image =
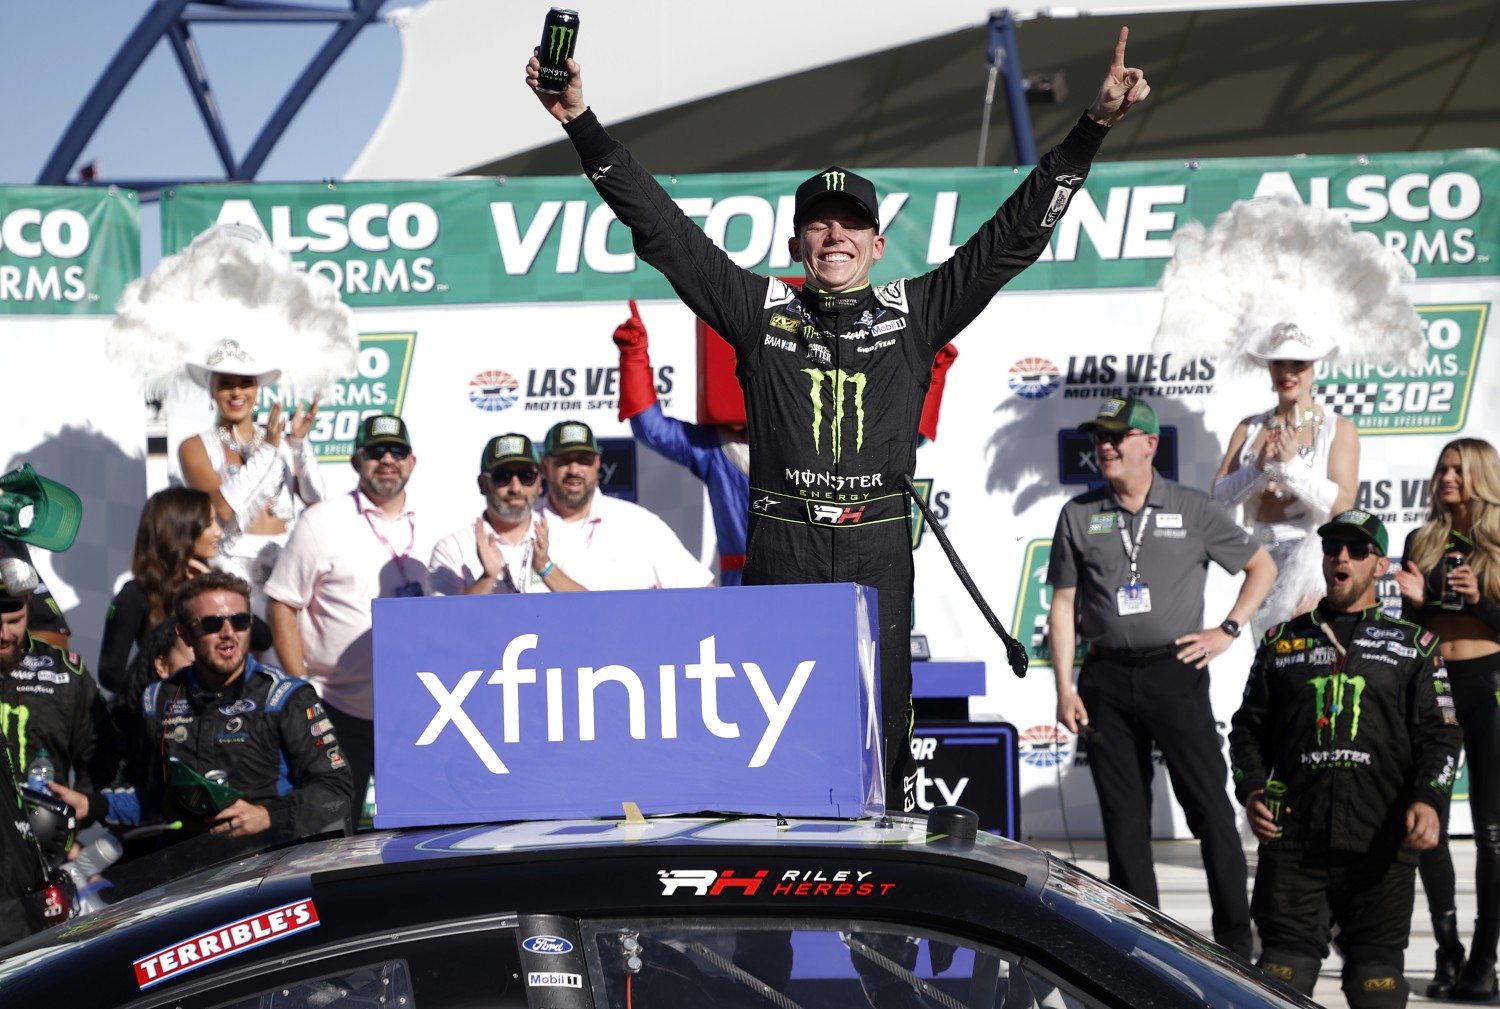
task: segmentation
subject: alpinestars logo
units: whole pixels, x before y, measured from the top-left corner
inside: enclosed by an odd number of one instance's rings
[[[572,55],[574,41],[576,37],[576,27],[565,25],[551,25],[549,29],[547,60],[551,63],[561,65]]]
[[[1349,739],[1354,740],[1358,734],[1361,698],[1367,680],[1361,676],[1328,676],[1311,678],[1308,682],[1315,690],[1315,715],[1317,726],[1316,740],[1320,745],[1324,742],[1323,731],[1327,727],[1330,741],[1337,739],[1339,715],[1344,711],[1344,696],[1332,696],[1333,690],[1342,695],[1348,694],[1351,716]]]
[[[842,191],[845,187],[845,173],[841,171],[830,171],[823,174],[826,190],[831,191]]]
[[[752,503],[752,508],[754,511],[765,512],[769,512],[772,507],[780,502],[768,496],[764,496]]]
[[[830,447],[833,461],[838,463],[843,453],[843,431],[846,412],[846,387],[853,387],[853,405],[856,419],[855,452],[862,450],[865,413],[864,408],[866,375],[846,373],[842,370],[802,369],[811,381],[810,393],[813,411],[812,430],[815,454],[821,454],[821,429],[823,421],[823,385],[826,378],[831,384],[833,407],[831,425]]]

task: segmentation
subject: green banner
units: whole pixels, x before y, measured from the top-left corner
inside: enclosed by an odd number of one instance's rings
[[[1054,588],[1046,582],[1052,539],[1034,539],[1028,543],[1016,597],[1016,606],[1010,632],[1028,649],[1032,666],[1047,667],[1053,666],[1048,620]],[[1075,665],[1082,662],[1086,647],[1080,639],[1075,646]]]
[[[416,333],[361,333],[356,377],[339,381],[322,401],[309,436],[320,461],[348,462],[353,454],[353,441],[360,423],[366,417],[381,414],[402,414],[409,382],[416,341]],[[278,386],[261,388],[258,408],[263,414],[280,398],[288,420],[297,405],[285,400]]]
[[[0,186],[0,315],[112,314],[126,285],[141,273],[139,208],[135,192],[112,188]]]
[[[1416,370],[1360,365],[1334,367],[1318,363],[1318,400],[1350,418],[1364,435],[1446,434],[1462,431],[1467,421],[1490,304],[1417,305],[1429,346],[1423,366]]]
[[[200,231],[221,220],[253,224],[310,270],[329,276],[352,306],[602,300],[673,296],[663,277],[637,261],[628,234],[582,177],[379,183],[182,186],[162,193],[163,251],[179,251]],[[1191,219],[1210,221],[1237,199],[1286,193],[1308,202],[1345,209],[1357,230],[1370,231],[1413,264],[1420,278],[1488,275],[1500,244],[1500,209],[1481,194],[1500,192],[1500,150],[1468,150],[1364,157],[1277,158],[1099,164],[1057,228],[1045,258],[1010,285],[1020,290],[1155,286],[1170,255],[1170,234]],[[879,169],[868,173],[880,191],[888,244],[872,276],[879,281],[918,274],[945,260],[1020,182],[1022,169]],[[689,215],[742,266],[767,274],[801,274],[787,252],[793,195],[802,173],[770,172],[670,177],[661,181]]]

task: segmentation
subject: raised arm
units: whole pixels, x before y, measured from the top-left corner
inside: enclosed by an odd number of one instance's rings
[[[690,308],[734,346],[743,362],[758,348],[760,314],[772,281],[742,269],[696,225],[667,193],[604,128],[584,101],[580,68],[576,61],[568,60],[572,78],[564,93],[553,95],[537,90],[539,62],[534,53],[526,68],[526,81],[546,110],[563,124],[578,154],[584,171],[621,223],[630,229],[636,254],[666,277],[675,291]]]
[[[1119,121],[1133,105],[1150,93],[1142,71],[1123,66],[1127,30],[1122,27],[1111,64],[1093,104],[1060,143],[1042,156],[1033,170],[987,222],[940,267],[910,282],[914,307],[935,351],[952,339],[980,314],[1002,287],[1031,264],[1046,250],[1052,231],[1086,181],[1091,163],[1112,124]]]

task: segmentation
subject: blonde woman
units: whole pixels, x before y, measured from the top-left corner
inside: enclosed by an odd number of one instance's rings
[[[1490,442],[1464,437],[1444,446],[1430,483],[1429,520],[1406,539],[1402,568],[1395,575],[1401,590],[1404,616],[1436,634],[1448,676],[1455,714],[1463,730],[1468,772],[1469,800],[1477,849],[1476,878],[1477,917],[1468,962],[1462,966],[1463,950],[1457,939],[1454,873],[1445,835],[1439,847],[1423,854],[1421,869],[1439,945],[1437,971],[1428,996],[1483,1002],[1497,995],[1496,957],[1500,936],[1500,755],[1500,553],[1500,457]]]

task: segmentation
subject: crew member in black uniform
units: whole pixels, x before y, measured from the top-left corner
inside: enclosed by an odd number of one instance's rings
[[[1364,511],[1346,511],[1322,526],[1326,596],[1313,611],[1270,629],[1257,652],[1242,704],[1232,720],[1230,743],[1236,792],[1261,843],[1251,910],[1263,944],[1261,967],[1311,997],[1335,925],[1343,958],[1342,988],[1351,1009],[1400,1009],[1410,994],[1402,969],[1410,928],[1418,853],[1436,846],[1454,778],[1462,739],[1434,633],[1384,614],[1377,602],[1375,582],[1387,569],[1387,532],[1378,518]]]
[[[352,776],[325,711],[310,683],[258,662],[249,652],[251,622],[249,585],[235,575],[213,572],[197,577],[179,589],[173,605],[180,636],[193,647],[194,662],[146,688],[141,703],[143,722],[153,745],[146,793],[125,789],[106,792],[110,822],[140,822],[156,812],[182,819],[186,833],[211,832],[231,838],[256,836],[266,843],[340,828],[349,815],[353,798]],[[74,806],[84,798],[54,785],[54,790]],[[203,785],[204,777],[220,787]]]
[[[12,761],[10,747],[4,733],[0,732],[0,786],[0,947],[30,935],[37,923],[34,919],[35,900],[27,900],[43,886],[47,878],[44,859],[31,832],[26,811],[17,786],[18,772]]]
[[[735,348],[745,398],[751,455],[751,513],[743,584],[857,582],[879,590],[881,685],[888,807],[915,809],[914,781],[901,772],[910,760],[910,607],[913,584],[909,513],[902,480],[913,472],[918,423],[936,352],[957,336],[987,305],[1000,288],[1040,255],[1109,129],[1150,92],[1142,71],[1123,65],[1127,32],[1122,28],[1107,75],[1091,108],[990,219],[951,259],[930,273],[872,288],[868,272],[884,251],[876,192],[869,180],[835,166],[803,182],[796,194],[791,256],[805,266],[806,286],[800,290],[741,269],[692,222],[621,144],[611,138],[584,101],[579,67],[569,59],[570,83],[560,95],[536,91],[544,107],[564,125],[592,182],[622,223],[632,230],[636,253],[666,276],[681,299]],[[534,55],[527,67],[528,85],[536,90],[540,63]]]
[[[123,769],[124,747],[96,682],[76,652],[62,650],[30,633],[29,622],[33,590],[39,580],[34,569],[20,558],[8,557],[0,565],[0,727],[8,738],[11,760],[21,776],[44,749],[53,766],[54,780],[70,786],[92,801],[84,804],[100,810],[100,791],[115,784]],[[85,811],[75,808],[81,826],[91,822]]]

